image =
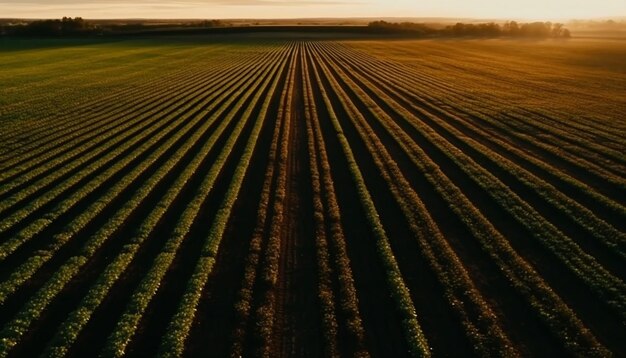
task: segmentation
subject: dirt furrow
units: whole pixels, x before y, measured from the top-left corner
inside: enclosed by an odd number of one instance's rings
[[[285,357],[292,356],[319,356],[322,351],[317,297],[315,248],[312,209],[312,198],[307,149],[302,76],[301,77],[302,65],[299,60],[300,56],[296,54],[297,64],[289,117],[291,122],[289,135],[286,198],[284,211],[285,215],[281,232],[281,256],[278,277],[277,298],[274,354]]]

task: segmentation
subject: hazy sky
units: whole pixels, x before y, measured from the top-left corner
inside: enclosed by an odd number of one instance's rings
[[[0,18],[13,17],[46,18],[65,16],[81,16],[87,18],[266,18],[339,17],[461,17],[486,18],[530,19],[561,19],[626,16],[626,0],[326,0],[320,1],[296,0],[144,0],[0,0]]]

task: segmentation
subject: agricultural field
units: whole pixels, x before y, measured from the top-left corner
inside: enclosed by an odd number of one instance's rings
[[[289,357],[566,356],[626,356],[626,41],[590,39],[532,41],[516,40],[406,40],[232,36],[107,40],[0,40],[0,357],[237,356]]]

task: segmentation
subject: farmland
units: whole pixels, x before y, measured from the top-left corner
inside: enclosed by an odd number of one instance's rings
[[[626,43],[622,40],[395,40],[236,35],[106,40],[1,40],[0,59],[0,357],[179,356],[595,356],[626,355]]]

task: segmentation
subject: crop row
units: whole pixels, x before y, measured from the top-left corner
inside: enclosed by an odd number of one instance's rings
[[[157,117],[156,126],[149,131],[144,131],[114,149],[106,156],[101,158],[87,167],[38,197],[26,207],[19,210],[0,222],[0,226],[3,232],[27,217],[34,211],[52,200],[77,184],[81,183],[80,189],[56,204],[54,209],[46,213],[45,220],[39,220],[24,228],[10,240],[2,243],[3,259],[25,242],[40,232],[55,219],[77,202],[102,185],[111,177],[139,156],[143,151],[148,151],[174,128],[183,126],[192,117],[202,115],[208,115],[216,106],[227,98],[225,94],[229,85],[234,87],[241,86],[243,79],[232,81],[227,77],[219,80],[220,87],[214,92],[197,92],[193,99],[185,101],[185,105],[164,113]],[[92,179],[90,173],[101,168],[108,168]],[[92,180],[86,183],[79,181],[85,177]],[[143,143],[138,147],[132,148],[133,143]],[[131,153],[128,148],[134,149]],[[147,142],[145,138],[151,138]],[[166,128],[170,131],[162,130]]]
[[[374,61],[374,66],[384,68],[402,78],[402,80],[393,82],[410,85],[419,98],[436,105],[439,109],[448,108],[474,119],[473,124],[486,127],[492,134],[501,133],[513,146],[522,146],[536,155],[560,164],[555,169],[564,170],[573,176],[585,174],[579,179],[590,180],[600,180],[610,186],[623,189],[625,183],[615,175],[596,165],[597,160],[592,162],[582,160],[578,152],[570,154],[563,151],[563,147],[569,147],[558,142],[553,145],[546,142],[537,141],[533,135],[525,134],[537,132],[537,129],[543,130],[546,128],[526,128],[522,126],[515,127],[513,124],[522,120],[533,123],[528,118],[535,122],[537,116],[517,116],[520,118],[512,118],[508,117],[504,120],[500,118],[503,114],[489,111],[490,101],[495,99],[482,100],[476,104],[469,104],[466,92],[452,87],[435,78],[425,78],[424,74],[413,69],[404,67],[401,69],[389,62]],[[436,97],[430,94],[435,89],[440,89],[446,93],[445,98],[441,96]],[[604,190],[600,183],[593,186],[598,190]],[[364,58],[364,53],[354,53],[356,57]],[[587,142],[596,142],[596,139],[588,139]],[[591,132],[597,134],[597,129]],[[367,62],[372,62],[370,57]],[[418,88],[419,92],[415,92]]]
[[[343,152],[349,163],[349,168],[358,190],[361,205],[365,208],[369,225],[377,240],[376,245],[381,256],[381,261],[386,270],[389,289],[396,303],[398,312],[402,319],[406,337],[412,356],[430,356],[429,346],[418,322],[417,315],[408,289],[404,281],[390,245],[389,239],[381,222],[371,195],[367,188],[363,175],[359,168],[348,141],[343,134],[343,130],[333,109],[332,103],[325,89],[321,89],[321,94],[330,116],[334,128],[340,141]],[[317,83],[321,83],[320,70],[314,65],[311,70]]]
[[[253,331],[254,339],[257,343],[253,348],[256,355],[266,357],[270,355],[274,331],[276,296],[276,288],[278,281],[281,239],[281,227],[285,220],[285,208],[287,184],[287,163],[290,144],[290,127],[294,125],[291,116],[293,89],[295,84],[297,57],[295,48],[291,58],[287,80],[285,85],[281,104],[276,118],[282,125],[279,141],[280,145],[276,159],[276,173],[273,196],[273,203],[266,233],[267,241],[264,255],[258,278],[262,290],[255,292],[259,297],[260,302],[255,311],[255,326]]]
[[[333,87],[333,92],[338,95],[344,108],[350,115],[360,136],[365,142],[393,196],[400,206],[414,236],[418,241],[423,254],[440,281],[444,284],[448,300],[464,323],[468,336],[475,340],[472,345],[484,354],[488,354],[490,349],[496,350],[490,354],[499,354],[510,355],[510,344],[501,329],[494,320],[494,315],[474,287],[459,260],[444,239],[437,226],[433,221],[423,203],[412,189],[372,128],[368,126],[363,113],[355,105],[339,85],[332,77],[327,66],[323,65],[326,71],[326,75]],[[478,312],[474,319],[468,312]],[[356,93],[361,98],[365,97],[365,93]],[[347,83],[355,88],[354,84]],[[379,112],[374,114],[380,116]]]
[[[243,355],[248,335],[249,320],[253,313],[252,301],[254,294],[255,284],[259,276],[259,266],[262,258],[265,235],[266,222],[271,214],[272,190],[275,186],[275,175],[277,167],[279,152],[279,147],[286,144],[280,141],[281,135],[284,125],[284,110],[282,106],[286,100],[289,86],[285,84],[282,89],[280,99],[280,104],[273,129],[273,133],[268,156],[268,162],[263,181],[260,200],[257,212],[257,222],[251,238],[244,269],[244,277],[234,306],[238,322],[235,326],[233,334],[233,345],[231,351],[235,355]],[[286,79],[291,78],[293,70],[293,55],[291,55]]]
[[[412,139],[406,136],[402,129],[396,126],[396,129],[393,129],[394,120],[390,118],[381,118],[380,123],[391,133],[395,133],[396,138],[404,138],[405,144],[414,146],[410,150],[405,148],[405,152],[413,151],[417,154],[420,150],[416,147]],[[470,209],[474,205],[466,200],[459,200],[462,198],[456,198],[449,201],[451,205],[456,206],[465,201],[467,204],[467,208],[463,210],[459,210],[460,217],[466,222],[470,219],[482,218],[481,214],[471,215],[467,215],[476,209]],[[383,82],[375,78],[377,80],[366,83],[365,87],[370,88],[377,96],[381,96],[381,101],[391,106],[393,106],[394,101],[376,91],[377,85],[373,84]],[[421,158],[413,160],[414,165],[420,168],[423,172],[428,173],[432,172],[435,167],[433,162],[433,168],[423,168],[425,163],[431,162],[422,154]],[[440,191],[442,195],[445,195],[443,185],[447,181],[445,177],[441,177],[439,178],[433,178],[432,183]],[[419,123],[419,119],[412,116],[405,111],[401,111],[399,116],[394,118],[411,118],[410,123],[414,124]],[[564,332],[559,335],[568,341],[571,337],[571,334]],[[599,284],[600,287],[616,287],[609,284]],[[504,193],[508,192],[500,189],[493,189],[498,193]],[[360,98],[367,98],[366,94],[362,93],[357,96]],[[467,166],[470,161],[464,160],[462,165],[463,167]],[[473,178],[477,176],[475,172],[470,172],[469,176]],[[432,143],[438,143],[438,140],[433,138],[429,140]],[[477,232],[475,235],[478,237],[482,236],[487,238],[490,237],[483,234],[479,236]],[[483,226],[487,227],[492,226],[486,221]],[[535,228],[535,230],[531,230],[531,232],[543,232]],[[563,306],[562,303],[560,305],[557,300],[556,307]],[[582,328],[578,328],[579,331],[584,332],[587,331]],[[554,325],[556,320],[552,320],[549,324]],[[508,203],[503,206],[503,208],[509,208]],[[371,108],[375,106],[371,103],[368,107]],[[526,266],[520,263],[520,268]],[[609,280],[611,276],[604,276]],[[571,318],[567,318],[566,320],[571,322]],[[494,234],[490,234],[491,238],[495,236]],[[475,225],[468,226],[472,229]],[[417,130],[423,130],[420,126]],[[565,313],[568,312],[561,309],[559,309]],[[566,316],[571,316],[571,314],[566,314]],[[563,249],[563,247],[559,247],[559,249]],[[575,246],[572,250],[576,250]],[[458,153],[458,150],[453,153]],[[378,71],[380,75],[380,68]],[[346,58],[344,55],[342,58]],[[448,190],[452,190],[452,186],[451,188]],[[602,271],[601,267],[599,270]],[[578,325],[581,327],[579,322]]]
[[[349,68],[354,69],[353,76],[365,81],[364,87],[380,89],[387,93],[381,100],[387,104],[389,100],[398,101],[398,110],[392,109],[397,115],[408,116],[418,116],[420,120],[425,122],[434,127],[449,140],[461,144],[464,151],[471,151],[474,158],[482,163],[489,162],[493,173],[497,170],[505,171],[517,179],[517,183],[536,193],[543,201],[542,205],[554,207],[582,229],[587,231],[589,236],[601,243],[617,255],[624,256],[625,236],[616,229],[601,219],[597,217],[597,206],[593,206],[594,212],[571,199],[518,164],[520,159],[532,162],[539,166],[546,166],[546,172],[550,170],[545,163],[525,154],[518,149],[494,138],[489,139],[492,143],[497,143],[499,147],[491,146],[487,147],[474,138],[494,137],[489,133],[482,131],[462,132],[463,126],[460,131],[453,124],[459,117],[442,111],[434,114],[414,104],[408,94],[409,88],[403,84],[392,74],[387,73],[384,68],[378,67],[376,73],[385,72],[389,79],[399,81],[393,88],[377,78],[372,76],[373,70],[364,72],[367,66],[360,65],[358,70],[354,64]],[[618,205],[603,197],[597,199],[615,214],[623,212],[621,216],[626,217],[626,212]],[[499,153],[516,153],[518,155],[510,160]],[[369,81],[365,79],[359,73],[369,73]],[[514,187],[513,180],[507,180],[508,187]],[[441,115],[449,121],[440,120]],[[351,62],[342,58],[341,62]],[[526,194],[526,201],[531,196]],[[580,191],[587,192],[582,187]],[[464,124],[469,127],[469,123]]]
[[[57,97],[55,103],[61,101],[67,103],[67,106],[56,106],[61,110],[59,114],[51,115],[48,108],[43,108],[47,123],[51,129],[55,129],[62,125],[76,122],[77,118],[99,112],[105,112],[110,108],[125,109],[129,99],[144,96],[151,93],[150,88],[158,88],[169,82],[174,81],[181,76],[202,66],[202,61],[188,61],[193,60],[201,60],[205,53],[192,49],[187,49],[183,51],[177,51],[169,55],[171,61],[161,62],[160,66],[170,67],[186,62],[186,66],[181,66],[174,70],[167,71],[167,76],[150,76],[150,71],[144,73],[145,66],[141,61],[130,63],[125,63],[121,71],[119,64],[111,67],[116,72],[114,76],[104,76],[96,83],[100,85],[95,87],[92,81],[88,82],[92,87],[99,88],[108,82],[116,82],[133,79],[136,85],[130,86],[121,86],[117,89],[109,93],[103,94],[101,89],[97,96],[78,105],[74,96],[61,100]],[[30,139],[37,140],[40,135],[48,133],[39,121],[26,121],[12,131],[3,132],[10,139],[18,139],[23,134],[29,134],[29,144],[31,144]],[[40,80],[37,84],[42,85],[42,94],[58,96],[58,92],[51,92]],[[224,50],[221,46],[209,47],[209,52]],[[33,102],[46,104],[51,102],[37,98],[33,98]],[[64,67],[68,65],[64,60],[59,66]],[[177,54],[187,55],[177,59]],[[59,81],[58,75],[51,80]],[[28,87],[30,92],[34,92],[32,87]],[[29,74],[34,70],[30,67]],[[20,146],[18,151],[25,149]],[[138,71],[132,67],[139,67]],[[86,76],[82,72],[81,77]]]
[[[559,244],[547,244],[554,250],[570,250],[569,254],[563,254],[562,259],[568,261],[573,260],[575,251],[582,261],[590,259],[571,240],[553,228],[549,222],[538,215],[521,201],[515,205],[500,195],[498,199],[504,209],[511,211],[518,205],[523,205],[525,211],[515,214],[522,223],[526,219],[525,225],[530,225],[529,231],[543,240],[557,240]],[[592,213],[588,211],[571,213],[572,204],[567,207],[568,203],[567,198],[559,197],[555,191],[547,192],[545,188],[543,195],[550,205],[557,205],[568,215],[576,217],[578,221],[587,221],[590,234],[598,240],[604,243],[618,255],[621,251],[618,247],[623,246],[624,239],[622,234],[594,217]],[[580,279],[587,281],[590,286],[601,286],[605,288],[599,288],[598,294],[605,297],[609,304],[614,305],[617,312],[621,312],[620,305],[621,300],[619,295],[612,298],[608,298],[616,288],[621,287],[619,282],[607,275],[605,269],[597,265],[593,259],[585,264],[581,262],[579,264],[590,268],[586,276]],[[500,164],[505,170],[512,171],[516,176],[520,177],[532,188],[538,188],[537,180],[533,182],[529,176],[519,170],[511,170],[511,164],[508,166]],[[500,189],[488,191],[490,195],[495,196],[499,193],[507,193],[508,190]],[[468,161],[464,160],[462,165],[458,165],[464,170],[470,168]],[[580,265],[575,270],[571,263],[565,263],[576,272],[583,270]],[[591,282],[595,274],[598,280],[609,280],[600,285],[599,281]],[[467,172],[473,178],[481,178],[477,173]],[[496,181],[491,180],[491,188],[500,184]],[[483,169],[483,173],[489,176],[494,175]],[[390,103],[390,98],[384,98],[383,102]],[[470,148],[475,144],[470,142]],[[406,112],[400,115],[407,116]],[[419,123],[417,119],[413,123]]]
[[[364,343],[364,330],[359,311],[357,294],[349,258],[347,253],[346,242],[341,222],[341,214],[338,205],[324,141],[320,126],[311,86],[306,54],[303,50],[301,54],[302,76],[304,91],[304,106],[306,121],[309,157],[309,164],[311,171],[314,201],[314,215],[316,223],[316,242],[318,254],[319,286],[319,299],[322,306],[322,318],[328,356],[338,356],[338,316],[344,318],[348,337],[341,343],[354,350],[353,355],[363,357],[368,356]],[[334,290],[333,271],[337,273],[338,289]]]
[[[259,118],[255,123],[250,139],[245,148],[240,163],[235,171],[233,178],[211,228],[201,252],[201,257],[198,263],[177,311],[162,342],[160,351],[162,356],[181,356],[185,347],[185,342],[190,330],[201,294],[212,271],[213,265],[229,219],[232,213],[234,205],[242,185],[251,159],[258,141],[260,132],[268,116],[268,111],[272,95],[278,87],[280,76],[275,75],[259,114]],[[278,70],[279,74],[283,72],[286,62],[282,62]],[[258,90],[255,100],[256,102],[263,92]]]
[[[57,352],[64,354],[79,332],[80,328],[84,326],[91,315],[106,296],[108,292],[131,262],[139,249],[141,243],[147,240],[151,235],[155,235],[154,229],[165,213],[171,206],[173,202],[179,195],[185,185],[197,170],[200,164],[204,159],[202,153],[208,153],[214,146],[218,137],[223,133],[227,125],[226,121],[222,127],[217,129],[210,139],[206,141],[196,157],[179,176],[177,180],[167,191],[155,208],[148,216],[142,224],[131,244],[126,245],[124,250],[127,255],[120,255],[115,263],[110,265],[106,272],[94,286],[81,305],[64,324],[55,340],[56,344],[50,348],[50,352]],[[204,131],[203,130],[189,140],[189,146],[184,152],[188,151]],[[220,168],[224,163],[224,158],[215,164]],[[172,165],[176,162],[178,158],[170,158]],[[214,182],[216,177],[215,172],[211,177]],[[222,110],[216,117],[225,114]],[[172,168],[165,164],[164,168]],[[225,105],[224,109],[229,107]]]
[[[571,139],[576,138],[575,142],[582,147],[592,146],[597,148],[610,147],[618,150],[623,143],[612,129],[619,124],[604,121],[600,123],[597,119],[591,120],[587,118],[589,112],[579,116],[574,116],[570,113],[565,113],[561,110],[548,109],[543,107],[512,107],[508,96],[496,96],[480,97],[469,95],[475,88],[481,89],[480,85],[475,82],[475,78],[468,79],[458,75],[454,81],[442,81],[441,78],[421,68],[410,65],[403,65],[384,60],[380,61],[369,57],[370,62],[375,62],[386,67],[391,67],[406,75],[404,79],[419,83],[418,87],[426,86],[430,89],[429,94],[435,94],[439,101],[459,108],[471,108],[477,110],[483,110],[485,114],[507,120],[502,122],[521,124],[532,127],[540,128],[544,134],[552,133],[556,136],[555,140],[567,137]],[[540,87],[534,87],[538,84],[525,82],[525,86],[519,86],[520,82],[518,76],[524,75],[526,70],[522,69],[514,76],[497,76],[499,81],[506,81],[505,87],[514,86],[518,87],[515,92],[521,92],[527,98],[546,99]],[[501,63],[483,59],[480,63],[463,62],[463,66],[481,71],[488,67],[500,73]],[[431,64],[441,68],[450,65],[454,66],[459,64],[455,59],[439,57],[440,62]],[[554,87],[560,84],[547,84],[545,82],[540,85]],[[363,52],[351,51],[354,55],[363,56]],[[506,112],[502,113],[502,108],[507,108]],[[548,71],[554,71],[559,69],[551,68]],[[497,81],[494,85],[501,84]],[[577,92],[571,95],[579,95]],[[560,88],[555,91],[563,90]]]
[[[47,125],[48,130],[45,143],[32,137],[30,144],[23,149],[28,150],[28,155],[15,156],[15,164],[9,162],[5,163],[7,169],[12,165],[23,163],[20,167],[13,168],[2,173],[2,179],[11,177],[26,171],[29,177],[34,177],[33,166],[64,154],[66,161],[84,153],[89,153],[96,144],[105,143],[108,136],[121,133],[120,124],[127,124],[119,119],[128,119],[128,126],[139,119],[154,115],[166,109],[174,108],[174,103],[181,103],[177,106],[184,105],[189,95],[199,90],[211,86],[209,80],[216,81],[235,66],[249,66],[252,58],[248,57],[234,63],[231,59],[222,63],[216,62],[215,71],[198,76],[186,76],[173,79],[167,78],[153,86],[144,89],[145,93],[141,96],[134,96],[131,102],[112,100],[110,105],[118,105],[123,110],[111,112],[107,109],[99,109],[93,114],[80,117],[73,116],[71,122],[65,121],[59,124],[59,128],[55,129],[52,124]],[[161,89],[174,80],[181,85],[182,91],[176,87]],[[65,153],[73,149],[74,156]],[[9,189],[16,184],[12,184],[2,191]]]
[[[7,325],[3,331],[5,337],[12,337],[11,341],[3,340],[8,348],[15,343],[15,339],[22,335],[29,323],[36,318],[56,294],[77,274],[79,270],[96,251],[125,219],[157,183],[172,167],[177,161],[213,123],[219,119],[222,113],[231,108],[235,99],[239,97],[234,93],[227,92],[222,96],[231,98],[223,104],[220,111],[215,114],[208,120],[202,121],[202,115],[196,118],[204,125],[187,142],[187,149],[179,149],[174,157],[166,165],[161,167],[159,172],[137,193],[135,197],[124,210],[118,211],[116,220],[112,220],[87,242],[82,251],[83,255],[72,257],[39,292],[35,297],[28,302],[23,310],[17,314],[14,324]],[[111,285],[123,270],[125,264],[129,263],[141,240],[145,236],[140,236],[130,242],[134,243],[127,246],[121,254],[120,260],[113,263],[110,270],[103,276],[107,279],[102,286],[98,285],[93,289],[100,301],[106,291],[102,288]],[[65,240],[59,240],[56,248],[50,249],[50,254],[28,262],[23,266],[26,270],[19,270],[15,272],[19,280],[14,279],[8,281],[10,287],[15,287],[18,282],[22,282],[48,259],[65,241],[69,240],[70,235],[66,235]],[[205,153],[210,149],[232,119],[235,112],[231,111],[212,135],[212,139],[205,144]],[[159,151],[153,154],[153,160],[145,160],[137,171],[147,168],[179,138],[184,136],[187,131],[180,131],[179,135],[161,147]],[[192,164],[181,180],[186,181],[196,168]],[[258,78],[256,86],[251,84],[247,94],[253,93],[262,77]],[[124,187],[133,179],[119,181],[119,186]],[[215,168],[222,168],[225,157],[221,162],[217,162]],[[180,186],[175,186],[171,193],[175,196]],[[159,218],[151,217],[149,222],[154,224]],[[202,157],[196,157],[195,166],[201,161]],[[218,174],[219,170],[210,178],[214,181]],[[250,83],[254,77],[249,77],[246,81]],[[86,302],[93,304],[93,297]],[[240,104],[244,101],[246,97],[241,97]],[[10,293],[14,289],[2,291]],[[85,318],[85,313],[81,311],[81,316]],[[118,274],[111,276],[111,271]],[[73,329],[77,327],[71,322]],[[246,123],[242,121],[239,127]],[[74,233],[78,230],[74,226]],[[264,73],[259,69],[260,74]]]
[[[118,322],[114,331],[109,337],[103,352],[106,356],[124,356],[125,348],[132,338],[140,320],[152,298],[156,293],[165,274],[171,265],[177,252],[185,239],[199,211],[202,204],[212,189],[240,134],[250,117],[252,110],[259,100],[264,88],[268,85],[272,77],[268,70],[263,73],[248,90],[245,96],[240,99],[234,108],[241,108],[249,96],[253,97],[251,103],[230,134],[226,143],[215,162],[197,190],[192,201],[188,203],[186,208],[161,251],[154,261],[153,265],[133,294],[125,312]],[[210,272],[214,259],[204,251],[188,289],[201,290],[199,283],[205,281],[204,277]],[[194,304],[190,311],[184,310],[180,311],[174,322],[177,332],[182,334],[178,339],[184,340],[193,316],[188,319],[187,315],[193,311]],[[209,233],[211,245],[219,245],[219,240],[211,235],[221,235],[225,221],[228,217],[223,217],[218,213],[212,226],[213,232]],[[224,120],[224,126],[234,120],[238,111],[232,110]],[[181,302],[198,299],[198,295],[188,292]],[[183,349],[181,345],[176,344],[169,348]],[[235,199],[227,196],[226,201]],[[278,63],[273,63],[274,71]],[[218,130],[215,134],[219,135],[222,131]],[[249,160],[244,160],[245,165]],[[221,209],[226,209],[228,205]]]
[[[100,128],[111,123],[115,124],[118,117],[130,114],[140,115],[154,108],[154,104],[160,104],[173,96],[188,93],[192,89],[190,85],[205,77],[215,77],[227,69],[231,69],[255,58],[254,52],[250,53],[243,52],[231,57],[217,57],[212,72],[201,72],[200,77],[197,72],[203,69],[203,62],[199,61],[174,72],[151,81],[143,82],[127,90],[117,91],[95,103],[88,102],[82,107],[67,106],[73,110],[59,118],[50,118],[44,127],[39,123],[33,128],[26,128],[28,135],[28,142],[18,149],[19,156],[12,155],[2,166],[8,165],[13,161],[22,162],[34,157],[36,158],[42,153],[47,153],[45,146],[54,140],[63,139],[63,143],[67,144],[72,139],[84,134],[99,134]],[[196,58],[190,57],[186,62]]]
[[[624,190],[619,136],[588,118],[578,118],[569,129],[558,109],[517,109],[502,114],[503,98],[486,99],[482,108],[464,77],[465,90],[419,70],[329,41],[274,42],[244,46],[214,45],[199,51],[188,47],[168,53],[182,69],[163,64],[164,77],[132,72],[142,66],[119,67],[128,73],[106,79],[112,68],[86,67],[97,85],[106,86],[127,77],[143,81],[139,86],[126,86],[106,95],[85,94],[80,100],[60,97],[69,107],[50,116],[43,126],[28,120],[22,129],[11,126],[7,135],[16,155],[0,152],[0,235],[0,312],[4,325],[0,331],[0,358],[27,352],[55,357],[90,353],[117,357],[141,353],[173,358],[216,348],[190,341],[203,337],[194,327],[225,307],[217,322],[233,317],[226,327],[232,341],[218,343],[235,356],[271,356],[303,348],[314,334],[325,357],[403,354],[418,357],[463,352],[483,356],[521,356],[544,352],[580,356],[609,356],[623,347],[619,332],[626,320],[626,249]],[[43,89],[56,81],[39,70],[43,82],[34,90],[40,100],[50,101]],[[57,83],[74,81],[78,73],[66,73]],[[608,143],[588,143],[596,134]],[[314,317],[315,322],[299,322],[304,317]],[[305,293],[306,303],[295,302]]]

